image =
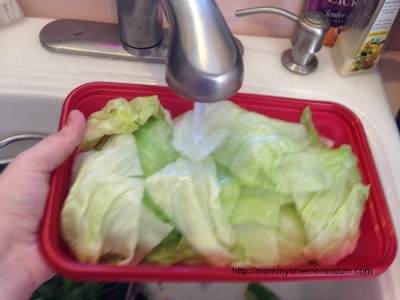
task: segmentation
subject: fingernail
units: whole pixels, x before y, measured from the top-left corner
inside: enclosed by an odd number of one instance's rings
[[[68,119],[66,124],[69,124],[73,122],[76,117],[77,112],[74,110],[72,110],[69,114]]]

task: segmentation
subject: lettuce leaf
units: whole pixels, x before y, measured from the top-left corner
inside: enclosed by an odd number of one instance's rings
[[[173,230],[170,234],[145,257],[144,263],[152,264],[156,264],[169,266],[180,263],[180,264],[195,265],[202,265],[207,264],[206,259],[198,254],[188,243],[179,231]]]
[[[237,239],[237,245],[241,250],[235,249],[234,256],[234,265],[250,266],[254,265],[259,266],[270,267],[280,265],[280,266],[299,265],[307,262],[311,260],[305,250],[308,242],[303,223],[296,210],[294,204],[284,204],[291,201],[285,200],[286,196],[277,192],[264,190],[257,188],[244,187],[238,201],[230,220],[233,225]]]
[[[239,180],[244,184],[250,186],[256,186],[268,189],[275,189],[281,176],[277,179],[276,175],[279,171],[279,165],[284,154],[298,152],[305,149],[310,145],[305,126],[303,124],[291,123],[265,117],[265,116],[250,112],[244,112],[237,118],[233,127],[232,133],[216,151],[213,155],[217,163],[225,167]]]
[[[231,257],[228,248],[234,244],[234,238],[233,233],[221,207],[219,196],[219,188],[216,177],[216,167],[214,163],[211,159],[198,163],[182,158],[175,162],[168,165],[160,171],[150,176],[145,179],[146,190],[154,202],[168,217],[182,234],[189,244],[194,249],[201,255],[207,258],[210,263],[217,265],[226,265],[230,263]]]
[[[308,241],[303,222],[297,212],[296,207],[292,204],[281,206],[279,217],[279,223],[277,235],[277,238],[280,260],[279,266],[292,266],[305,264],[312,260],[310,258],[305,250],[308,243]]]
[[[333,179],[333,183],[330,188],[310,193],[295,193],[293,197],[296,207],[304,225],[308,240],[307,251],[312,256],[320,263],[330,265],[335,264],[347,255],[353,252],[356,246],[360,234],[359,229],[362,213],[364,212],[365,204],[369,194],[369,186],[363,185],[358,166],[357,159],[348,145],[344,145],[337,149],[320,149],[319,152],[325,168],[331,173]]]
[[[241,266],[259,266],[268,267],[277,266],[279,263],[279,253],[277,235],[277,228],[253,223],[246,223],[234,225],[235,232],[237,239],[238,246],[241,248],[243,257],[235,257],[233,265]]]
[[[141,212],[139,226],[138,241],[134,259],[131,264],[137,264],[141,262],[143,258],[147,255],[158,245],[173,231],[174,227],[172,224],[165,222],[157,217],[146,205],[143,205]]]
[[[219,195],[221,203],[222,208],[224,212],[226,218],[228,219],[230,218],[235,207],[240,194],[241,189],[240,182],[235,178],[231,175],[227,169],[221,166],[217,165],[217,178],[220,189],[220,193]]]
[[[106,105],[100,110],[90,115],[87,121],[86,130],[81,147],[84,152],[95,148],[102,138],[109,135],[125,133],[131,133],[136,130],[142,125],[146,123],[149,118],[153,116],[160,116],[170,121],[169,112],[163,109],[159,101],[157,96],[151,96],[147,97],[139,97],[129,101],[123,98],[119,98],[108,101]]]
[[[348,145],[331,150],[332,142],[320,136],[313,122],[310,107],[305,107],[299,123],[290,123],[247,111],[228,101],[205,105],[196,118],[191,110],[172,122],[169,113],[161,107],[156,96],[135,99],[129,102],[121,98],[110,101],[105,108],[89,117],[84,146],[87,151],[77,156],[72,177],[73,184],[62,212],[62,226],[63,236],[81,262],[96,263],[111,255],[120,263],[192,264],[232,265],[283,266],[297,265],[314,261],[323,264],[334,264],[355,250],[360,233],[359,227],[365,203],[369,194],[369,187],[363,184],[356,157]],[[200,132],[195,121],[204,113],[204,127]]]
[[[233,225],[237,239],[237,244],[243,250],[240,252],[236,252],[235,260],[235,264],[239,265],[276,266],[279,262],[279,253],[277,236],[279,223],[280,199],[275,194],[259,188],[245,187],[241,189],[241,193],[229,221]],[[237,257],[238,253],[242,253],[243,257]]]
[[[80,262],[95,264],[99,262],[105,256],[116,256],[119,264],[127,264],[133,257],[138,238],[138,228],[144,190],[144,181],[141,177],[143,173],[137,153],[134,137],[130,134],[114,135],[101,150],[84,153],[82,157],[78,158],[79,163],[75,167],[74,180],[61,212],[61,230],[63,239],[70,245],[72,251]]]
[[[258,188],[250,187],[243,187],[240,196],[229,220],[232,225],[251,223],[277,228],[279,224],[279,214],[281,202],[276,193]]]
[[[148,255],[145,256],[143,262],[147,264],[156,264],[169,266],[178,262],[183,258],[176,255],[177,249],[182,239],[182,234],[178,230],[174,229],[155,247],[151,251]],[[178,253],[181,255],[183,253]]]
[[[214,152],[225,139],[230,135],[237,117],[245,111],[241,108],[229,101],[222,101],[210,104],[204,104],[204,116],[200,111],[198,117],[201,123],[198,129],[195,125],[195,112],[191,110],[180,116],[174,125],[173,144],[174,148],[182,155],[194,161],[202,161],[209,155]]]
[[[275,189],[276,191],[289,194],[291,193],[310,192],[323,190],[331,188],[333,183],[332,175],[328,168],[325,168],[321,157],[318,150],[311,148],[297,152],[285,153],[281,156],[274,175],[276,184]]]
[[[172,125],[159,116],[153,117],[140,127],[140,130],[138,130],[133,133],[135,137],[139,155],[143,170],[144,177],[151,175],[160,170],[170,163],[175,161],[179,158],[179,154],[174,149],[172,145]]]

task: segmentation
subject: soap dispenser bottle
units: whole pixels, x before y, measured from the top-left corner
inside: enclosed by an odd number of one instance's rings
[[[380,56],[384,49],[389,32],[395,20],[397,14],[400,8],[400,0],[357,0],[352,12],[337,41],[332,49],[332,58],[339,74],[344,75],[358,74],[368,72],[374,69],[380,60]]]

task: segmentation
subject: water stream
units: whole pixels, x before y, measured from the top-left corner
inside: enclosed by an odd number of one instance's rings
[[[204,134],[205,113],[207,105],[207,103],[195,102],[194,101],[193,118],[193,139],[195,144],[198,144],[202,138]]]

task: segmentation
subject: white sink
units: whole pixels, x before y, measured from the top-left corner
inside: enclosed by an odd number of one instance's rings
[[[163,65],[116,61],[101,59],[64,56],[51,53],[41,47],[38,36],[41,28],[52,20],[28,18],[23,21],[0,29],[0,40],[2,45],[0,51],[0,139],[15,134],[31,132],[47,134],[57,131],[58,121],[63,100],[76,87],[87,82],[104,81],[165,85],[164,76],[164,69]],[[275,96],[336,102],[348,107],[357,115],[365,129],[391,213],[396,232],[400,232],[400,139],[378,70],[368,74],[343,77],[337,75],[331,57],[329,48],[324,48],[317,54],[319,65],[315,73],[305,76],[293,75],[283,68],[280,62],[281,53],[290,47],[290,41],[285,39],[250,37],[240,37],[244,47],[245,78],[241,92]],[[400,276],[400,258],[397,254],[395,261],[386,273],[374,279],[347,281],[264,283],[284,299],[300,300],[305,299],[400,299],[400,287],[398,283]],[[25,146],[20,145],[14,149],[0,149],[0,158],[13,156]]]
[[[53,133],[57,130],[62,103],[61,97],[58,102],[52,97],[47,97],[22,94],[12,94],[0,93],[0,140],[10,137],[22,134],[31,133],[46,135]],[[35,144],[38,140],[36,139],[31,139],[14,142],[0,149],[0,164],[10,161],[14,157],[23,150]]]

